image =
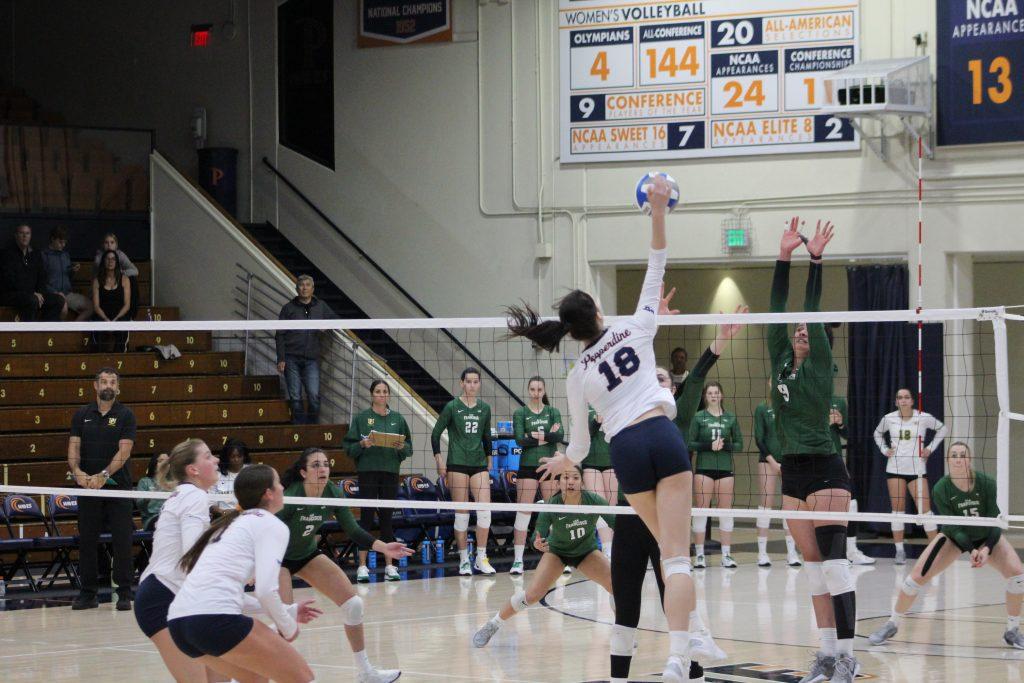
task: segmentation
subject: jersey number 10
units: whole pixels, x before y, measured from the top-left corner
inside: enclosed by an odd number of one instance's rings
[[[606,360],[598,366],[598,370],[607,379],[607,390],[611,391],[623,383],[621,377],[627,377],[636,373],[640,366],[640,362],[638,357],[632,347],[623,347],[614,354],[612,358],[618,372],[618,376]]]

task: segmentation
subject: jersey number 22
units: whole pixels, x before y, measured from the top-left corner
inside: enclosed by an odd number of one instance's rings
[[[636,373],[640,366],[640,361],[632,347],[623,347],[613,355],[612,360],[618,371],[618,376],[606,360],[598,366],[598,371],[607,379],[607,390],[611,391],[623,383],[622,377],[627,377]]]

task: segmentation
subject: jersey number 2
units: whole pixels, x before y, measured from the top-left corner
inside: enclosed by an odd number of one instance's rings
[[[598,371],[603,374],[607,381],[607,390],[611,391],[623,383],[621,377],[627,377],[633,375],[640,368],[640,361],[632,347],[623,347],[616,352],[612,358],[618,372],[618,377],[607,361],[602,362],[598,367]]]

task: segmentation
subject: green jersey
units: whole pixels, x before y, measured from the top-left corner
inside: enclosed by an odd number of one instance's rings
[[[535,530],[549,543],[550,552],[567,557],[579,557],[584,556],[597,549],[597,542],[595,533],[597,520],[602,516],[595,514],[571,513],[557,513],[541,512],[538,517]],[[607,501],[597,494],[583,490],[580,505],[608,505]],[[564,504],[560,491],[547,501],[548,504]],[[613,526],[611,521],[608,525]]]
[[[830,455],[833,451],[833,443],[829,425],[829,411],[833,394],[833,358],[823,323],[807,323],[809,353],[797,368],[786,323],[769,324],[768,340],[772,366],[773,387],[771,393],[772,405],[775,411],[777,435],[784,455]],[[772,286],[770,312],[785,312],[788,297],[790,262],[777,260]],[[805,311],[818,311],[820,303],[822,272],[822,265],[811,262],[809,269],[805,300]]]
[[[775,411],[767,401],[762,401],[755,410],[754,419],[755,441],[762,457],[770,456],[781,463],[782,454],[775,427]]]
[[[833,444],[833,452],[838,455],[843,456],[842,439],[848,438],[848,408],[845,398],[840,396],[833,396],[830,405],[830,411],[835,410],[839,412],[842,418],[842,424],[830,424],[830,432]]]
[[[355,461],[358,472],[380,472],[399,473],[401,461],[412,456],[413,449],[410,430],[404,418],[397,412],[389,409],[386,415],[382,416],[370,408],[356,415],[352,420],[344,440],[344,447],[348,455]],[[363,447],[361,441],[369,436],[371,432],[401,434],[406,437],[403,447],[399,449],[372,446],[368,448]]]
[[[726,410],[718,417],[706,410],[702,410],[694,416],[688,430],[691,450],[696,472],[715,470],[733,472],[733,451],[742,448],[742,436],[736,416]],[[718,451],[712,450],[712,443],[720,437],[723,441],[723,448]]]
[[[432,449],[435,454],[440,453],[440,439],[443,432],[448,429],[448,443],[447,464],[474,467],[487,467],[490,451],[490,438],[491,410],[488,404],[478,399],[473,407],[467,406],[458,396],[445,406],[438,418],[431,435]]]
[[[560,411],[552,406],[544,405],[539,413],[535,413],[527,406],[522,406],[515,411],[513,417],[513,429],[516,441],[522,449],[520,461],[520,466],[535,467],[540,464],[540,458],[553,456],[557,446],[563,439],[564,431]],[[545,443],[541,446],[531,433],[543,431]]]
[[[289,541],[284,558],[290,560],[302,559],[311,555],[317,550],[319,530],[328,517],[333,514],[348,537],[363,549],[371,547],[375,539],[358,525],[350,509],[343,506],[303,505],[287,504],[287,497],[299,497],[306,496],[303,481],[296,481],[283,492],[286,499],[285,507],[277,515],[288,527],[290,532]],[[344,493],[334,484],[329,481],[320,497],[327,498],[344,498]]]
[[[688,446],[690,445],[688,432],[691,422],[699,407],[704,387],[704,380],[718,358],[708,347],[704,352],[693,369],[686,377],[680,385],[676,394],[676,404],[677,414],[674,420]]]
[[[969,491],[964,491],[957,487],[948,475],[942,478],[933,488],[932,497],[933,502],[940,515],[950,516],[987,517],[995,518],[1000,514],[996,501],[996,481],[982,472],[974,472],[974,487]],[[973,549],[983,542],[991,548],[997,543],[1002,531],[997,527],[955,526],[943,524],[941,531],[962,549]]]
[[[589,407],[588,419],[589,421],[589,429],[591,440],[588,454],[581,464],[584,469],[588,468],[611,467],[610,452],[610,446],[601,430],[601,424],[597,419],[597,414],[593,407]]]

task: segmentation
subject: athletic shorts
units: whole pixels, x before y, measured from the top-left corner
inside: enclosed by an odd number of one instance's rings
[[[852,490],[851,480],[841,457],[835,454],[827,455],[787,455],[782,458],[782,495],[804,500],[815,492],[827,489],[842,489],[848,491]]]
[[[537,466],[520,466],[518,469],[516,474],[517,480],[525,479],[538,480]]]
[[[281,561],[281,566],[289,571],[293,575],[297,573],[318,555],[322,555],[324,554],[321,550],[317,549],[305,557],[294,559],[290,559],[286,558]]]
[[[150,574],[139,586],[136,592],[133,608],[138,625],[147,638],[151,638],[156,634],[167,627],[167,614],[170,605],[176,595],[160,581],[156,575]]]
[[[734,472],[729,470],[719,470],[698,470],[693,474],[704,476],[716,481],[726,478],[733,477],[735,476]]]
[[[962,553],[968,553],[986,546],[987,542],[987,539],[974,540],[970,541],[970,545],[965,547],[956,542],[956,540],[950,536],[947,536],[948,540],[958,548]]]
[[[582,467],[584,471],[589,470],[594,470],[599,472],[603,472],[614,468],[612,465],[600,465],[602,466],[594,465],[588,465],[584,464]]]
[[[653,490],[660,480],[679,473],[691,471],[689,452],[681,434],[675,424],[665,416],[657,416],[627,427],[616,434],[610,443],[612,464],[622,493],[632,494]]]
[[[448,465],[446,468],[447,472],[452,473],[460,473],[472,477],[477,474],[488,471],[486,465],[478,466],[459,465]]]
[[[246,638],[253,628],[254,623],[251,617],[238,614],[203,614],[188,616],[170,620],[168,626],[171,636],[178,649],[191,658],[198,658],[207,655],[218,657],[233,649]]]
[[[906,474],[902,474],[886,473],[886,479],[901,479],[905,481],[909,484],[914,482],[920,477],[915,474],[910,475]]]
[[[564,565],[575,568],[579,566],[593,551],[584,554],[575,556],[562,555],[557,553],[553,553]]]

